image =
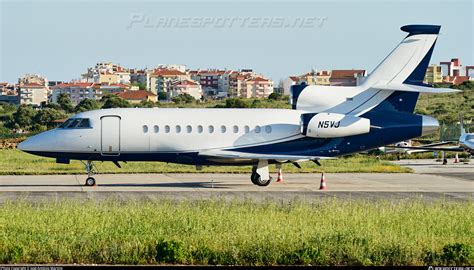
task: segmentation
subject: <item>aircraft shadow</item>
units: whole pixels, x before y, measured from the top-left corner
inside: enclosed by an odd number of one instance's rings
[[[76,184],[9,184],[7,185],[0,185],[0,188],[5,187],[81,187],[84,185]]]
[[[105,183],[98,183],[97,187],[148,187],[179,188],[191,188],[214,189],[229,189],[233,186],[224,184],[220,182],[188,182],[184,183],[114,183],[109,184]],[[85,187],[81,184],[8,184],[6,185],[0,185],[0,190],[1,188],[22,187]]]
[[[128,183],[112,184],[100,184],[99,182],[98,186],[103,187],[161,187],[166,188],[164,187],[177,188],[193,188],[220,189],[224,189],[231,188],[231,186],[223,184],[224,183],[218,182],[187,182],[183,183],[181,182],[178,182],[174,183]]]

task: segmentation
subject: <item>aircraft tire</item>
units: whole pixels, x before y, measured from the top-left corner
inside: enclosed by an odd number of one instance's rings
[[[89,177],[86,179],[85,186],[94,186],[96,185],[96,181],[93,177]]]
[[[252,183],[258,186],[268,186],[270,183],[272,179],[272,177],[271,176],[269,180],[262,180],[259,174],[255,172],[253,172],[251,176],[251,179]]]

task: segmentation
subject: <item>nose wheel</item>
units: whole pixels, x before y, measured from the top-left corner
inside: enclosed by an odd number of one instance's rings
[[[95,178],[91,177],[89,177],[86,179],[85,186],[94,186],[96,185],[96,181]]]
[[[85,186],[94,186],[96,185],[96,181],[94,177],[92,176],[96,174],[96,168],[92,161],[88,161],[85,163],[81,161],[85,166],[86,171],[88,176],[85,182]]]

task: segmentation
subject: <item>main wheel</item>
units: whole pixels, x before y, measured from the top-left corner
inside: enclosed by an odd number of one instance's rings
[[[269,178],[271,179],[266,180],[262,180],[260,175],[258,173],[254,172],[251,175],[251,179],[252,183],[258,186],[268,186],[270,183],[272,179],[272,177]]]
[[[93,177],[89,177],[86,179],[85,186],[94,186],[96,185],[96,181]]]

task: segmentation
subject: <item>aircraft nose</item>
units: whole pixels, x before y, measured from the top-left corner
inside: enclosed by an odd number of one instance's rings
[[[30,140],[28,139],[25,140],[19,144],[17,145],[17,149],[21,150],[22,151],[27,151],[28,147],[29,149],[29,144],[31,143],[27,142]]]
[[[51,149],[51,143],[53,139],[54,142],[54,136],[52,136],[51,131],[47,131],[31,137],[29,138],[17,145],[17,148],[22,151],[27,152],[48,151],[50,147]]]

